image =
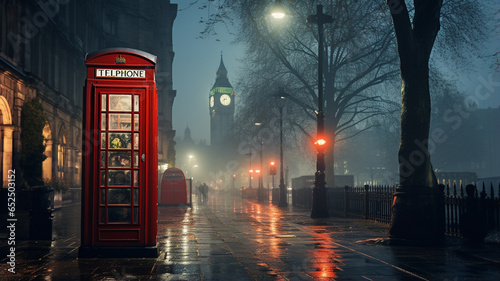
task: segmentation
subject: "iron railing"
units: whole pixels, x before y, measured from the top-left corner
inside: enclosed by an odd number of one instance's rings
[[[330,213],[349,217],[353,217],[374,220],[384,223],[390,223],[391,215],[391,209],[395,187],[389,186],[372,186],[366,185],[362,187],[328,188],[328,204]]]
[[[480,190],[474,185],[467,185],[465,189],[461,185],[459,189],[456,185],[444,187],[445,198],[443,203],[445,211],[446,235],[461,237],[469,237],[473,235],[483,235],[490,231],[500,232],[500,183],[496,194],[492,183],[488,189],[483,184]],[[327,188],[327,201],[330,214],[373,220],[389,224],[391,219],[391,209],[396,186],[370,186],[366,185],[362,187]],[[292,193],[292,205],[301,208],[311,208],[312,202],[312,188],[294,189]]]
[[[461,185],[459,189],[455,184],[451,187],[447,185],[445,191],[445,210],[446,234],[451,236],[466,237],[473,235],[486,235],[486,233],[491,231],[496,232],[500,232],[500,183],[495,198],[495,191],[492,183],[488,189],[484,183],[479,189],[474,185],[467,185],[464,189]]]

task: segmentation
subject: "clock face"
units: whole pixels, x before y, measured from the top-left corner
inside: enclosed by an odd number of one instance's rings
[[[211,96],[210,99],[210,107],[213,107],[214,105],[214,96]]]
[[[229,95],[225,94],[224,94],[220,97],[220,101],[222,105],[227,106],[231,103],[231,99]]]

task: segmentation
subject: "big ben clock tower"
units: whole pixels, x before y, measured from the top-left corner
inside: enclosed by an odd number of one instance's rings
[[[222,55],[219,67],[216,74],[216,80],[209,94],[210,127],[210,140],[212,146],[217,146],[223,143],[229,135],[234,123],[235,94],[231,85],[227,77],[227,71],[224,65]]]

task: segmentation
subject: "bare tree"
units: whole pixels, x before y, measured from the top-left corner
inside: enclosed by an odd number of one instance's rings
[[[390,24],[380,19],[384,16],[379,5],[371,1],[325,1],[326,13],[333,14],[334,22],[326,26],[324,55],[325,107],[325,125],[331,150],[327,151],[327,183],[333,187],[334,161],[334,143],[354,136],[347,133],[350,128],[358,127],[357,134],[368,128],[366,121],[373,117],[395,110],[397,103],[391,101],[389,96],[376,89],[378,85],[397,76],[397,54],[390,47],[394,42]],[[287,121],[292,122],[298,131],[309,136],[315,134],[313,123],[316,119],[315,111],[317,107],[317,69],[318,62],[317,47],[318,34],[314,27],[305,23],[308,15],[313,13],[315,6],[309,1],[297,1],[286,6],[287,12],[292,16],[285,22],[279,23],[269,18],[269,7],[266,1],[240,1],[238,6],[233,7],[241,22],[239,39],[247,43],[248,48],[247,59],[249,68],[242,88],[247,93],[245,101],[246,109],[253,114],[260,109],[261,113],[270,112],[274,104],[269,102],[269,96],[277,92],[277,85],[284,87],[289,96],[289,108],[297,118]]]
[[[273,104],[269,100],[269,96],[274,94],[279,86],[285,87],[293,106],[288,106],[296,118],[293,122],[297,131],[309,136],[314,134],[315,110],[317,106],[317,33],[314,27],[305,23],[307,16],[314,13],[316,4],[324,3],[325,12],[333,16],[334,22],[325,26],[324,70],[326,113],[325,121],[326,129],[330,134],[329,144],[354,136],[346,133],[352,131],[358,134],[369,127],[367,120],[393,111],[399,105],[393,92],[384,92],[381,84],[397,77],[397,61],[399,56],[402,76],[404,81],[402,99],[404,116],[411,116],[402,120],[402,141],[400,157],[400,169],[404,172],[411,160],[408,156],[416,151],[415,136],[424,147],[429,128],[430,114],[430,102],[428,78],[428,64],[434,42],[440,48],[433,55],[442,60],[453,58],[452,62],[466,69],[468,53],[477,49],[481,41],[481,29],[475,27],[482,26],[482,6],[472,0],[429,1],[421,0],[407,6],[403,0],[386,0],[389,9],[385,8],[382,0],[376,1],[367,0],[303,1],[283,2],[290,16],[287,21],[280,23],[273,21],[267,16],[270,12],[270,2],[261,0],[251,0],[234,1],[210,1],[212,14],[204,34],[214,34],[213,24],[220,22],[228,23],[226,16],[235,27],[237,39],[248,45],[248,55],[245,60],[248,72],[240,86],[240,99],[245,99],[241,111],[248,110],[247,117],[257,113],[262,116],[268,115]],[[428,153],[423,150],[424,162],[418,171],[400,179],[400,183],[435,185]],[[327,161],[327,183],[333,187],[334,152],[329,151]],[[443,36],[435,42],[437,31],[441,26],[439,20],[440,15],[445,23],[442,32]],[[405,105],[417,98],[420,109],[416,110]],[[403,94],[408,91],[426,92],[428,97],[421,97],[417,94]],[[436,3],[440,5],[436,15],[428,11]],[[415,78],[417,72],[424,76]],[[413,16],[413,25],[409,20]],[[395,37],[398,43],[395,48]]]

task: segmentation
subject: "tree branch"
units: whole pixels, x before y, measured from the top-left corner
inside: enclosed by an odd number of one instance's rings
[[[386,2],[389,7],[396,37],[398,52],[400,60],[400,64],[406,64],[405,58],[410,57],[414,50],[413,38],[413,34],[408,11],[405,0],[386,0]]]

